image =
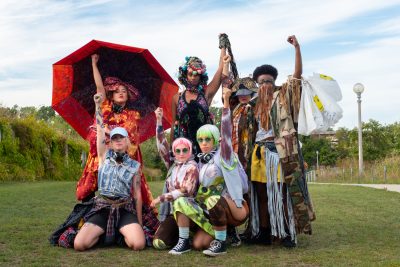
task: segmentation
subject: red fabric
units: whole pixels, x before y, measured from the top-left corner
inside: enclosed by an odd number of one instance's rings
[[[112,49],[116,51],[115,54],[128,53],[136,54],[135,57],[140,59],[138,64],[151,68],[138,75],[155,86],[147,88],[137,87],[141,96],[141,90],[154,91],[154,97],[150,97],[154,102],[151,108],[162,107],[164,111],[164,120],[163,122],[165,130],[170,127],[172,120],[171,104],[173,96],[178,92],[178,87],[175,82],[147,49],[139,48],[105,42],[96,40],[92,40],[87,44],[64,58],[53,64],[53,84],[52,107],[85,139],[89,140],[90,127],[94,113],[94,104],[92,100],[95,90],[91,86],[95,86],[91,69],[90,56],[95,53],[99,53],[105,49]],[[155,135],[154,127],[155,123],[155,119],[151,111],[146,113],[140,121],[140,143]],[[122,77],[118,77],[118,75],[109,73],[102,78],[109,76],[115,76],[124,81]],[[147,71],[154,72],[156,76],[147,77]],[[101,52],[100,54],[100,65],[101,63]]]
[[[139,146],[138,122],[140,118],[138,111],[125,109],[121,114],[115,114],[112,110],[112,102],[106,99],[102,105],[103,118],[106,129],[111,130],[116,127],[123,127],[128,131],[131,147],[127,150],[131,158],[136,160],[141,163],[141,167],[143,167],[142,158]],[[98,160],[96,141],[96,132],[94,127],[91,127],[91,130],[88,136],[90,147],[88,158],[83,172],[78,182],[76,190],[76,196],[78,200],[82,200],[97,190]],[[142,171],[141,188],[143,203],[150,205],[153,198],[145,177]],[[107,143],[110,141],[107,135]]]

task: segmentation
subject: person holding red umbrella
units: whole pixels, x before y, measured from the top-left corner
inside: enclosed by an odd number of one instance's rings
[[[130,143],[127,151],[129,156],[140,163],[142,163],[142,158],[139,146],[139,139],[138,124],[140,117],[140,112],[130,108],[130,104],[139,99],[139,91],[132,85],[124,82],[116,77],[108,77],[103,81],[98,68],[99,55],[95,54],[92,57],[92,63],[93,75],[97,89],[97,93],[106,96],[101,106],[101,110],[103,115],[103,121],[106,137],[106,144],[108,145],[110,141],[109,134],[111,130],[117,127],[122,127],[127,130]],[[92,198],[97,190],[98,169],[99,165],[98,152],[96,146],[96,131],[95,127],[91,127],[91,131],[88,137],[90,148],[86,165],[80,178],[77,184],[76,192],[76,196],[78,200],[86,201]],[[158,225],[158,221],[154,212],[149,206],[153,199],[145,177],[141,173],[141,192],[143,201],[144,217],[148,213],[154,213],[149,215],[143,225],[150,224],[148,228],[155,231]]]

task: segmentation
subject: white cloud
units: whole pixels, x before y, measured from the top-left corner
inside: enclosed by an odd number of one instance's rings
[[[148,48],[173,78],[179,65],[187,55],[197,55],[205,61],[212,76],[218,62],[219,53],[217,36],[221,32],[227,32],[230,38],[240,73],[249,74],[254,67],[268,61],[270,57],[283,50],[290,55],[294,53],[285,40],[288,35],[296,33],[303,49],[328,37],[334,40],[342,33],[334,26],[366,13],[377,12],[382,9],[400,4],[400,1],[391,0],[383,2],[370,0],[340,1],[239,1],[230,6],[224,2],[174,1],[168,4],[158,4],[139,1],[43,1],[0,1],[0,49],[1,53],[0,70],[0,90],[8,96],[0,101],[7,105],[49,105],[51,98],[51,65],[93,39]],[[391,122],[399,119],[389,114],[381,115],[386,102],[393,103],[395,97],[383,100],[379,92],[392,93],[396,96],[400,96],[396,80],[396,72],[399,68],[398,39],[390,36],[398,36],[399,28],[399,18],[389,17],[370,28],[365,28],[363,33],[367,35],[385,34],[385,39],[378,41],[364,40],[364,47],[355,46],[356,40],[343,40],[333,41],[338,46],[345,47],[350,50],[340,54],[334,53],[326,55],[324,59],[304,62],[304,73],[321,72],[335,76],[342,87],[344,98],[342,104],[346,115],[338,125],[353,126],[355,96],[351,89],[354,82],[362,82],[366,85],[365,98],[365,118],[374,117],[379,120]],[[293,61],[284,62],[279,71],[286,74],[293,68]],[[351,29],[351,25],[346,25],[346,29]]]

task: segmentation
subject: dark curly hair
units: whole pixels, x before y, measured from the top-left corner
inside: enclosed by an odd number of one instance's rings
[[[264,64],[256,68],[253,73],[253,78],[257,83],[257,80],[260,75],[267,74],[271,75],[274,79],[275,80],[277,79],[278,73],[277,69],[273,66],[272,65],[268,65]]]

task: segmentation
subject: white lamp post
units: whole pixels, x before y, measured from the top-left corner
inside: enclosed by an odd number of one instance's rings
[[[362,138],[362,130],[361,111],[361,94],[362,94],[364,90],[364,86],[360,83],[356,83],[353,87],[353,91],[357,94],[358,112],[358,134],[359,154],[359,176],[361,176],[363,172],[363,157]]]
[[[319,170],[319,151],[316,151],[317,160],[316,163],[316,169]]]

